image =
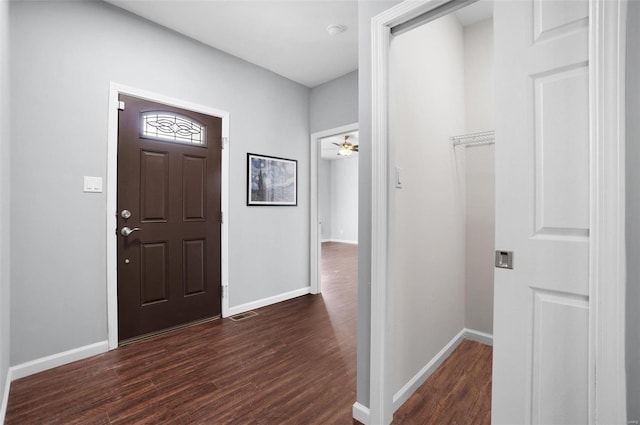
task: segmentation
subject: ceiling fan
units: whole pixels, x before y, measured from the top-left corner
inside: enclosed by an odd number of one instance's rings
[[[339,156],[348,156],[352,154],[354,152],[358,152],[358,145],[355,145],[349,142],[348,141],[349,136],[347,135],[345,136],[344,137],[344,142],[340,143],[332,143],[335,145],[339,147],[340,149],[338,153]]]

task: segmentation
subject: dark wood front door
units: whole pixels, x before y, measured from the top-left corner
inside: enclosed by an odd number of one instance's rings
[[[221,315],[221,235],[220,222],[221,200],[221,119],[132,97],[121,95],[119,100],[124,103],[124,109],[119,112],[118,155],[118,208],[117,214],[118,262],[118,330],[120,342],[191,322]]]

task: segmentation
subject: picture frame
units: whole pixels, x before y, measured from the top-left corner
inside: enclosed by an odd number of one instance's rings
[[[297,206],[297,160],[283,158],[251,153],[247,153],[247,206]]]

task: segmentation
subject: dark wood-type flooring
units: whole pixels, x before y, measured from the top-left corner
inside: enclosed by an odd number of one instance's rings
[[[464,340],[443,363],[424,383],[395,413],[392,425],[436,424],[465,425],[469,424],[478,425],[489,425],[491,421],[491,387],[492,365],[492,347],[474,341]]]
[[[194,326],[116,349],[110,352],[43,372],[12,382],[5,424],[266,424],[353,424],[351,409],[355,398],[357,249],[355,245],[324,243],[323,248],[323,295],[301,297],[257,310],[258,315],[240,322],[223,319]],[[482,357],[477,359],[475,350],[467,350],[460,362],[475,366],[473,371],[456,366],[449,377],[439,369],[397,413],[395,424],[480,423],[489,416],[490,405],[475,394],[490,389],[490,347],[482,349]],[[451,412],[436,416],[425,406],[451,406]],[[459,414],[478,410],[474,420],[461,421]],[[480,383],[468,378],[476,369],[484,369]],[[444,363],[449,365],[465,343]],[[433,380],[434,390],[424,389]]]

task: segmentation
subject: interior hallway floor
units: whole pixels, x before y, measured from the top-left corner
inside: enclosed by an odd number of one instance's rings
[[[484,344],[468,340],[464,340],[443,363],[395,413],[392,425],[416,425],[421,424],[446,425],[491,425],[491,403],[492,347]]]
[[[238,322],[223,319],[201,324],[122,347],[104,354],[46,371],[12,382],[5,424],[217,424],[279,425],[284,424],[353,424],[352,413],[356,383],[357,245],[324,243],[322,260],[323,274],[322,296],[304,296],[256,310],[258,315]],[[439,369],[395,415],[395,424],[486,423],[480,419],[488,418],[490,405],[476,397],[477,388],[490,391],[490,347],[479,345],[482,353],[467,349],[448,377]],[[470,391],[467,376],[480,370],[483,381]],[[464,342],[445,364],[450,364],[461,348],[475,344]],[[463,418],[467,409],[479,409],[480,413]],[[442,405],[454,406],[451,411],[437,408]],[[432,409],[440,411],[440,416],[434,416]]]

